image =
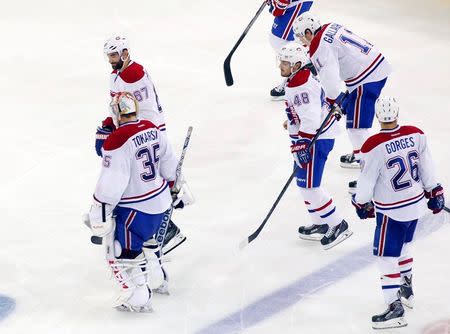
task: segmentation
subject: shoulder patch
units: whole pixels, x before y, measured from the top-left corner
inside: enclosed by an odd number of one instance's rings
[[[314,37],[309,48],[309,52],[311,58],[317,50],[319,46],[321,38],[324,32],[330,24],[331,23],[326,23],[328,24],[323,25],[319,32]]]
[[[144,75],[145,74],[143,66],[137,63],[134,62],[128,66],[124,71],[119,74],[120,78],[126,82],[127,83],[134,83],[141,79]]]
[[[110,135],[108,137],[105,141],[103,147],[104,151],[111,151],[119,148],[124,145],[127,140],[134,135],[144,130],[148,129],[153,128],[157,129],[157,127],[151,122],[147,120],[142,120],[136,123],[130,124],[120,127],[116,130]]]
[[[291,88],[300,86],[306,83],[308,80],[310,76],[311,72],[309,69],[303,69],[295,74],[289,81],[287,85],[287,87]]]

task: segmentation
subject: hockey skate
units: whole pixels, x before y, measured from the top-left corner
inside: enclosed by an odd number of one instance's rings
[[[407,326],[407,322],[404,318],[404,309],[399,299],[390,304],[387,310],[383,313],[372,317],[372,327],[375,329],[381,329],[402,327]]]
[[[300,226],[298,230],[299,236],[300,239],[316,241],[320,241],[327,231],[329,227],[327,224],[323,224],[319,225],[314,224],[308,227],[304,226]]]
[[[342,155],[340,158],[340,165],[342,168],[359,169],[360,169],[360,160],[357,160],[353,152],[350,154]]]
[[[348,223],[344,220],[342,220],[342,222],[336,226],[330,227],[323,237],[320,241],[325,250],[329,249],[335,246],[351,236],[354,233],[348,229]]]
[[[186,236],[185,236],[181,233],[179,228],[174,224],[172,220],[170,220],[169,224],[164,241],[162,247],[162,251],[164,256],[180,245],[185,241],[186,241]]]
[[[408,278],[409,277],[404,277],[405,282],[401,285],[397,295],[402,304],[407,307],[411,309],[413,308],[414,304],[414,295],[412,287],[412,277]]]
[[[270,91],[270,94],[272,98],[272,100],[276,101],[280,100],[284,100],[285,92],[285,88],[287,81],[288,80],[284,80],[281,84],[277,86]]]
[[[354,194],[356,193],[357,183],[356,179],[355,181],[350,181],[348,185],[349,186],[348,190],[349,194],[353,195]]]
[[[145,313],[149,313],[153,312],[153,309],[151,303],[151,298],[149,298],[146,304],[145,304],[141,306],[135,306],[130,304],[126,302],[117,302],[117,304],[113,306],[117,311],[124,312],[132,312]]]

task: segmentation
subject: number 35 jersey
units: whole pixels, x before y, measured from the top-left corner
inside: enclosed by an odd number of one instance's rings
[[[135,62],[131,61],[129,65],[121,72],[115,70],[111,73],[110,84],[110,93],[112,98],[119,92],[129,92],[134,95],[139,104],[139,118],[149,120],[158,127],[160,131],[165,131],[165,125],[163,113],[155,87],[150,76],[143,66]]]
[[[170,145],[158,129],[152,122],[145,120],[139,120],[123,124],[106,139],[103,148],[103,156],[101,173],[95,189],[94,200],[116,206],[131,208],[145,213],[154,214],[161,213],[168,209],[171,203],[171,197],[168,182],[175,179],[177,162]]]
[[[334,100],[339,94],[341,89],[342,81],[344,81],[349,91],[353,91],[357,87],[369,82],[376,82],[384,79],[391,73],[391,67],[380,52],[369,42],[353,33],[337,23],[324,24],[320,31],[316,34],[311,42],[310,49],[310,57],[315,67],[319,73],[327,97]]]
[[[357,183],[356,199],[357,203],[366,203],[373,200],[377,211],[386,215],[395,220],[404,221],[416,219],[422,214],[424,209],[424,189],[428,191],[437,185],[432,158],[427,145],[426,137],[421,130],[413,126],[398,126],[391,130],[382,130],[368,139],[363,145],[361,149],[362,170]]]

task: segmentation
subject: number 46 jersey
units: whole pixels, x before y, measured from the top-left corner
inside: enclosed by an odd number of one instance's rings
[[[421,216],[425,208],[424,189],[429,191],[437,185],[432,158],[427,145],[426,137],[421,130],[413,126],[398,126],[391,130],[382,130],[368,139],[363,145],[361,150],[362,156],[362,170],[357,183],[356,199],[357,203],[366,203],[373,200],[377,211],[386,215],[395,220],[402,221],[414,220]]]
[[[139,103],[139,118],[149,120],[158,127],[161,131],[165,131],[165,125],[163,113],[155,87],[150,76],[143,66],[133,61],[131,61],[129,65],[121,72],[115,70],[111,73],[110,84],[110,93],[112,98],[119,92],[131,92]]]
[[[175,180],[177,162],[166,136],[161,136],[161,133],[154,124],[146,120],[138,120],[123,124],[107,138],[102,149],[103,157],[101,173],[95,189],[94,199],[100,202],[134,209],[145,213],[156,214],[164,212],[171,205],[171,198],[168,181]]]

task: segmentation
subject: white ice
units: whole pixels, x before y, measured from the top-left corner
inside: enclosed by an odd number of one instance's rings
[[[0,97],[2,157],[0,168],[0,205],[2,216],[0,239],[0,294],[16,299],[15,311],[0,322],[0,333],[140,333],[192,333],[201,330],[273,292],[371,242],[374,223],[357,220],[346,191],[347,182],[357,177],[357,172],[340,169],[337,158],[350,150],[350,144],[343,130],[329,159],[324,183],[355,233],[348,241],[329,251],[323,251],[319,244],[298,240],[297,226],[307,223],[307,213],[293,184],[259,238],[242,252],[238,251],[238,243],[259,225],[291,172],[292,163],[287,136],[281,126],[284,119],[283,103],[269,101],[268,91],[281,81],[267,36],[272,19],[267,11],[262,14],[232,59],[235,86],[225,87],[222,68],[223,60],[262,1],[105,1],[5,1],[0,4],[1,62]],[[188,241],[173,253],[167,266],[171,279],[171,296],[155,296],[153,314],[121,314],[111,308],[113,290],[109,281],[102,248],[89,243],[90,232],[81,224],[81,215],[88,210],[100,165],[93,148],[96,124],[107,114],[109,66],[101,53],[104,40],[117,32],[128,34],[132,44],[131,53],[133,58],[147,67],[154,79],[165,111],[168,134],[175,149],[179,152],[187,126],[194,126],[193,138],[185,162],[185,175],[197,199],[196,205],[174,214],[174,220],[188,237]],[[384,92],[399,97],[402,123],[418,125],[427,133],[443,187],[449,189],[449,151],[450,6],[449,1],[387,0],[367,1],[345,0],[318,0],[313,9],[324,21],[338,21],[375,43],[396,69]],[[384,310],[376,266],[371,265],[248,328],[235,329],[232,333],[371,333],[370,316]],[[428,325],[450,318],[449,261],[449,218],[443,212],[425,223],[443,225],[440,229],[417,242],[414,255],[416,309],[407,312],[408,327],[383,333],[425,333]]]

